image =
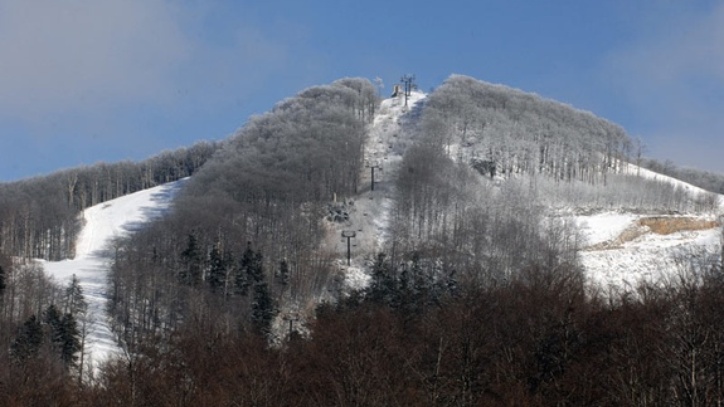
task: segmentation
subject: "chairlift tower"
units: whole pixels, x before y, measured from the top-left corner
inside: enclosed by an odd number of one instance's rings
[[[351,239],[356,237],[356,232],[352,230],[345,230],[341,232],[341,235],[343,239],[347,238],[347,265],[350,266],[351,262],[351,242],[350,244]]]
[[[406,74],[401,77],[401,81],[404,87],[405,107],[409,106],[408,105],[408,99],[411,93],[411,90],[416,87],[415,82],[415,74]]]
[[[375,169],[380,169],[378,170],[382,171],[382,167],[379,163],[375,162],[368,162],[365,166],[366,168],[370,168],[371,172],[371,191],[374,191],[375,181]]]

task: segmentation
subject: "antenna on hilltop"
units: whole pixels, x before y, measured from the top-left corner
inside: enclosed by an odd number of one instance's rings
[[[415,79],[415,74],[406,74],[401,77],[401,81],[404,87],[405,105],[403,106],[408,107],[408,99],[413,88],[416,88]]]

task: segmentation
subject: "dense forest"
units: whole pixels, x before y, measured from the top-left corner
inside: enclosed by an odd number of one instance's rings
[[[324,214],[326,205],[336,197],[353,196],[358,189],[367,129],[379,102],[375,87],[367,80],[347,77],[329,85],[309,88],[275,106],[268,114],[251,118],[190,181],[177,199],[174,212],[145,230],[120,243],[110,282],[113,290],[111,312],[129,347],[140,336],[166,336],[190,318],[197,318],[232,329],[270,333],[275,314],[282,302],[288,312],[301,312],[333,286],[337,270],[334,254],[319,250],[318,244],[326,233]]]
[[[330,203],[351,201],[371,187],[362,182],[370,132],[380,104],[376,87],[364,78],[347,78],[306,89],[246,123],[224,143],[203,143],[136,163],[100,164],[0,186],[0,342],[7,351],[0,352],[0,400],[4,405],[233,406],[376,406],[599,405],[603,406],[720,405],[724,395],[722,312],[724,281],[719,263],[680,264],[679,275],[668,280],[643,283],[628,293],[604,292],[587,284],[577,257],[582,241],[577,226],[552,211],[633,210],[656,213],[714,211],[718,201],[714,194],[692,194],[669,183],[639,177],[628,163],[657,166],[640,158],[641,147],[616,125],[586,112],[510,88],[454,74],[417,106],[411,107],[391,151],[400,155],[398,163],[385,166],[391,175],[382,190],[391,197],[388,238],[379,252],[360,255],[370,280],[365,289],[346,287],[338,255],[321,244],[338,229],[329,217]],[[115,241],[108,285],[109,313],[124,354],[98,371],[84,370],[84,299],[75,281],[60,287],[30,258],[55,260],[72,257],[79,213],[85,208],[125,194],[192,175],[168,214],[132,235]],[[669,167],[670,171],[712,187],[718,179]]]
[[[203,318],[190,318],[167,340],[148,338],[126,357],[111,363],[93,385],[79,383],[64,371],[60,352],[54,356],[51,337],[41,333],[52,330],[50,323],[27,322],[21,332],[27,332],[36,323],[39,327],[39,346],[23,351],[24,359],[3,353],[0,392],[4,405],[107,406],[310,406],[329,405],[402,406],[593,405],[606,406],[691,405],[716,406],[724,399],[722,356],[724,299],[720,268],[682,270],[680,277],[665,284],[639,287],[636,296],[602,297],[585,291],[580,274],[568,268],[527,267],[508,282],[484,286],[463,286],[449,279],[443,284],[426,284],[432,270],[412,260],[404,269],[392,269],[383,258],[376,265],[373,282],[366,291],[350,295],[345,300],[320,306],[307,338],[292,335],[283,345],[270,347],[262,335],[241,332]]]
[[[494,85],[454,74],[427,98],[411,145],[403,157],[396,184],[393,236],[387,250],[395,258],[398,253],[404,258],[415,252],[440,265],[443,274],[457,270],[466,279],[480,283],[510,278],[511,274],[531,264],[545,265],[550,268],[565,264],[576,265],[581,241],[576,225],[552,214],[563,209],[574,208],[585,211],[624,210],[667,212],[714,211],[719,199],[713,194],[694,195],[669,183],[640,177],[628,168],[632,141],[621,128],[604,120],[562,104],[499,85]]]

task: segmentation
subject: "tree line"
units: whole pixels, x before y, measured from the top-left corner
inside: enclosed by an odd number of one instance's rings
[[[501,85],[494,85],[461,75],[452,75],[428,97],[423,118],[424,125],[437,134],[437,142],[444,146],[447,152],[466,162],[475,161],[486,161],[488,168],[509,177],[515,174],[546,174],[558,180],[569,180],[576,179],[592,183],[601,181],[606,173],[616,169],[620,162],[632,149],[632,141],[621,127],[587,112],[581,111],[563,104]],[[451,152],[454,145],[463,147]]]
[[[655,172],[669,176],[718,194],[724,194],[724,175],[708,171],[704,171],[691,168],[680,167],[668,159],[663,162],[653,159],[642,159],[641,162],[642,167],[649,169]]]
[[[127,161],[111,164],[101,163],[89,166],[59,171],[51,174],[9,183],[0,184],[0,253],[28,259],[37,258],[56,261],[74,256],[74,245],[80,226],[79,213],[86,208],[118,197],[192,175],[215,153],[219,146],[216,142],[200,142],[191,147],[166,152],[137,163]]]

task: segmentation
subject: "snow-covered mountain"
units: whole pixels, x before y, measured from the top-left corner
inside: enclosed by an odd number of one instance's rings
[[[641,280],[654,281],[672,277],[685,270],[693,263],[716,261],[721,252],[721,227],[719,217],[724,211],[724,199],[718,195],[718,210],[678,214],[665,211],[639,211],[635,208],[609,211],[589,208],[552,208],[549,216],[563,218],[579,227],[581,237],[579,258],[591,287],[600,290],[632,290]],[[394,183],[404,151],[409,144],[426,97],[425,93],[413,92],[406,107],[402,96],[384,99],[370,131],[370,136],[366,148],[368,165],[379,167],[375,173],[375,190],[362,192],[348,209],[350,216],[346,223],[334,226],[329,241],[341,258],[340,264],[346,271],[347,284],[354,289],[365,286],[369,279],[364,270],[369,269],[370,256],[383,248],[390,235],[390,212],[394,207]],[[684,182],[628,163],[622,163],[620,173],[669,184],[694,196],[709,194],[707,191]],[[351,265],[346,267],[347,240],[338,238],[343,230],[355,231]],[[451,158],[455,159],[465,147],[453,145],[449,149]],[[371,168],[364,175],[363,184],[371,182]]]
[[[582,208],[566,211],[551,211],[550,217],[563,217],[579,226],[582,238],[580,260],[592,285],[601,289],[629,289],[642,279],[651,279],[679,272],[690,259],[715,258],[721,251],[719,217],[722,208],[721,199],[718,212],[681,214],[626,211],[588,211]],[[406,105],[402,96],[383,100],[370,127],[365,149],[365,167],[361,176],[361,192],[347,201],[337,203],[347,216],[343,222],[330,222],[325,248],[337,254],[349,288],[361,288],[369,284],[369,261],[390,242],[393,212],[395,205],[395,184],[405,151],[412,143],[427,95],[413,90]],[[89,208],[83,213],[84,225],[76,244],[76,257],[71,260],[44,263],[46,270],[63,284],[75,274],[79,280],[90,306],[89,317],[93,321],[86,347],[87,358],[95,365],[120,352],[105,312],[108,296],[106,279],[113,254],[113,239],[127,234],[165,211],[183,182],[179,181],[129,195]],[[688,184],[626,163],[621,170],[630,174],[669,183],[694,194],[706,192]],[[448,152],[454,160],[465,155],[464,145],[448,145]],[[347,239],[342,238],[343,233],[348,236],[352,234],[350,266],[347,265]],[[374,170],[374,190],[371,184]]]
[[[47,273],[60,283],[66,286],[74,274],[78,279],[88,305],[87,320],[89,324],[85,347],[84,364],[94,366],[122,352],[112,331],[106,312],[106,307],[109,295],[107,278],[110,265],[114,255],[113,244],[114,239],[128,234],[139,228],[145,223],[161,215],[167,210],[175,195],[185,181],[181,180],[134,193],[88,208],[82,213],[83,225],[76,243],[76,253],[75,258],[57,262],[41,261]]]

